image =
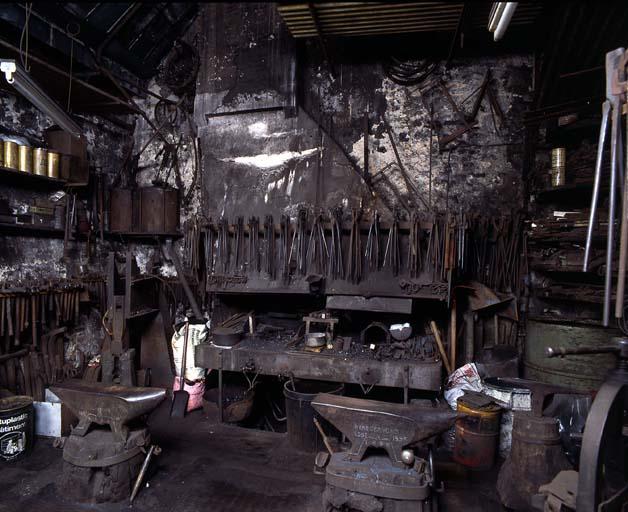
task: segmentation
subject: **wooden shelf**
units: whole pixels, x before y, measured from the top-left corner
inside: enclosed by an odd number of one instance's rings
[[[46,189],[50,190],[55,189],[61,189],[66,185],[66,181],[61,179],[51,178],[47,176],[38,175],[0,166],[0,183],[7,185],[13,185],[27,188]]]
[[[170,238],[175,238],[177,239],[183,237],[182,233],[177,232],[171,233],[151,233],[129,232],[108,232],[104,234],[108,239],[114,241],[118,240],[123,242],[128,241],[138,241],[146,243],[159,243],[165,239]]]
[[[571,203],[577,200],[587,199],[590,203],[593,186],[593,182],[582,182],[584,183],[571,184],[539,190],[534,194],[536,202],[549,202],[553,201],[557,202],[561,202],[565,201]],[[600,191],[606,192],[609,187],[602,186]]]
[[[21,236],[39,236],[55,238],[64,238],[64,230],[62,229],[41,225],[0,223],[0,235]]]

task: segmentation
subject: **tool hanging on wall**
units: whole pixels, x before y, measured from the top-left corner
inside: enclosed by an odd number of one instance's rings
[[[379,213],[375,211],[372,218],[367,238],[365,254],[368,270],[372,272],[377,271],[381,268],[380,263],[380,222]]]
[[[362,276],[362,262],[361,239],[359,222],[360,214],[359,210],[354,208],[352,211],[352,215],[347,268],[347,276],[350,281],[355,284],[359,283]]]
[[[275,268],[275,237],[273,217],[270,215],[265,216],[264,229],[264,237],[266,250],[265,265],[265,270],[271,279],[275,279],[276,275]]]
[[[342,209],[338,207],[334,209],[330,212],[331,224],[331,233],[330,254],[329,271],[331,279],[344,279],[345,275],[344,270],[344,258],[342,246]]]
[[[624,300],[626,269],[626,260],[628,253],[628,182],[625,178],[623,170],[623,155],[628,156],[628,152],[623,147],[621,132],[622,109],[626,107],[626,99],[628,82],[626,78],[626,67],[628,63],[628,56],[624,48],[618,48],[606,54],[606,100],[603,105],[603,116],[600,131],[596,162],[594,185],[586,242],[583,270],[588,270],[596,212],[601,180],[603,154],[609,114],[611,118],[611,156],[607,234],[605,286],[603,315],[602,320],[604,327],[609,325],[611,306],[613,260],[615,247],[616,197],[618,193],[623,196],[620,224],[621,228],[619,258],[619,269],[617,281],[615,311],[615,318],[624,318]]]
[[[260,263],[259,232],[260,226],[258,217],[250,217],[248,226],[249,230],[248,245],[248,260],[247,265],[250,270],[257,272],[261,271]]]
[[[399,240],[399,223],[398,212],[395,212],[389,232],[384,254],[383,267],[388,267],[391,269],[394,276],[399,275],[399,271],[401,264],[401,258]]]
[[[330,255],[325,236],[323,225],[322,211],[315,214],[310,233],[307,250],[307,268],[319,275],[325,275],[327,272],[327,264]]]
[[[292,255],[290,232],[290,217],[286,215],[283,215],[281,220],[280,229],[280,244],[281,272],[282,278],[285,283],[289,282],[291,267],[291,259]],[[270,235],[274,241],[274,225],[271,225],[272,234]]]

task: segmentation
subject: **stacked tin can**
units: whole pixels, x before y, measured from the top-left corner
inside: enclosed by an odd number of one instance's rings
[[[9,169],[57,179],[60,179],[60,171],[62,154],[43,148],[34,148],[30,146],[11,139],[0,140],[0,166]]]
[[[565,172],[566,152],[566,148],[562,147],[552,148],[551,159],[551,186],[556,187],[565,185]]]

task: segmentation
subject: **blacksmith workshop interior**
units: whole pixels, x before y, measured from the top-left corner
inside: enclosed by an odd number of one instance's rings
[[[462,2],[94,3],[0,3],[0,512],[198,512],[459,512],[628,512],[628,59],[628,4],[624,2]]]

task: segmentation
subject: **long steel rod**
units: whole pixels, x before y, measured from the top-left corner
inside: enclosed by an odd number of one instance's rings
[[[609,205],[607,235],[606,270],[605,279],[605,288],[603,318],[603,324],[606,328],[609,324],[611,302],[612,272],[612,267],[614,243],[614,223],[615,215],[617,170],[618,146],[618,140],[617,136],[620,117],[619,112],[619,104],[617,103],[613,105],[612,114],[611,143],[611,176],[609,194]]]
[[[616,318],[623,318],[624,314],[624,302],[625,284],[628,250],[628,180],[625,179],[625,173],[622,172],[619,177],[623,177],[622,210],[620,239],[619,264],[616,292],[615,313]],[[624,152],[621,151],[623,143],[621,136],[620,123],[618,123],[618,138],[617,142],[618,148],[619,168],[623,167]],[[618,114],[620,121],[622,117]],[[628,128],[626,134],[628,138]],[[628,155],[628,150],[625,154]],[[625,168],[628,169],[628,164]]]
[[[602,163],[604,147],[606,137],[606,133],[608,129],[608,121],[610,109],[610,103],[607,99],[602,106],[602,121],[600,129],[596,161],[594,184],[590,212],[589,221],[587,231],[585,251],[583,267],[583,271],[587,273],[589,264],[593,229],[594,226],[600,187],[602,170]]]

